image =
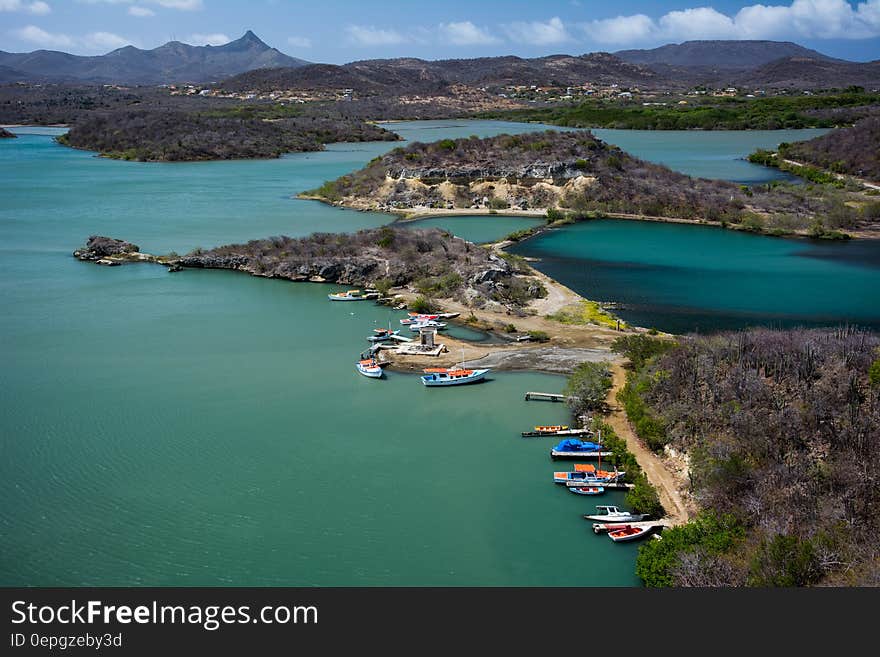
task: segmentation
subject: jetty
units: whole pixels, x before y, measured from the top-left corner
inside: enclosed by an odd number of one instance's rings
[[[524,397],[525,401],[540,401],[565,402],[575,398],[561,394],[530,391],[525,393]]]
[[[661,529],[673,526],[671,522],[665,518],[663,519],[646,521],[630,522],[622,522],[620,521],[608,523],[593,523],[592,527],[595,534],[597,534],[625,526],[629,526],[638,528]]]

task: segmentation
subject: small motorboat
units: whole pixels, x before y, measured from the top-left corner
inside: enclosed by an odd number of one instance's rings
[[[525,431],[521,433],[522,437],[561,437],[570,436],[574,437],[592,435],[593,431],[589,429],[581,428],[570,428],[566,427],[555,430],[547,430],[553,427],[535,427],[534,431]]]
[[[569,429],[569,425],[541,425],[533,427],[536,432],[541,432],[554,433],[565,430]]]
[[[375,335],[369,336],[367,338],[368,341],[376,343],[377,342],[382,342],[393,339],[399,334],[399,330],[392,331],[389,329],[381,329],[374,329]]]
[[[359,301],[378,298],[378,293],[366,292],[359,290],[347,290],[349,291],[328,294],[328,298],[332,301]]]
[[[553,479],[555,483],[566,484],[570,482],[578,483],[582,482],[586,485],[601,485],[604,483],[610,483],[617,482],[624,476],[625,472],[617,471],[611,472],[603,470],[599,470],[594,466],[590,464],[574,464],[575,471],[570,471],[554,472]]]
[[[415,323],[410,324],[410,330],[414,332],[418,332],[422,328],[434,328],[438,330],[442,330],[446,328],[447,324],[443,322],[439,322],[434,320],[426,320],[426,321]]]
[[[452,369],[445,372],[435,372],[423,375],[420,378],[423,385],[430,387],[450,386],[473,383],[483,380],[490,371],[489,369]]]
[[[428,321],[435,321],[439,319],[439,315],[435,314],[428,314],[408,313],[410,317],[399,320],[401,325],[409,325],[422,323]]]
[[[448,312],[444,313],[440,313],[436,316],[441,319],[452,319],[456,318],[460,316],[460,312]]]
[[[626,524],[609,528],[608,535],[613,542],[622,542],[636,540],[649,534],[652,530],[652,526],[640,526],[638,527]]]
[[[587,520],[599,522],[623,523],[630,522],[637,522],[645,519],[648,514],[635,514],[625,511],[621,511],[615,506],[596,506],[598,514],[589,514],[582,516]]]
[[[383,375],[383,371],[381,367],[374,358],[359,360],[356,366],[359,373],[369,378],[381,378]]]
[[[612,456],[613,452],[605,450],[601,444],[589,441],[585,441],[575,438],[570,438],[561,441],[551,449],[550,453],[551,459],[578,458],[599,458]]]
[[[605,488],[601,486],[574,486],[567,489],[574,494],[583,495],[597,495],[605,493]]]

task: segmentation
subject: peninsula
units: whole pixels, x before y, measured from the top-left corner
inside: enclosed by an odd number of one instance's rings
[[[548,131],[514,136],[504,135],[488,138],[447,139],[429,144],[413,143],[373,160],[364,168],[300,196],[355,209],[391,212],[404,216],[451,213],[474,214],[483,212],[545,214],[550,220],[573,220],[603,216],[702,223],[776,235],[800,234],[818,237],[845,237],[841,229],[868,232],[877,228],[874,219],[863,211],[870,199],[829,186],[809,186],[788,184],[748,187],[722,181],[694,178],[639,159],[583,131]]]

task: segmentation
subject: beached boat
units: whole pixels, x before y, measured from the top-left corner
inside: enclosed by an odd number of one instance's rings
[[[356,365],[356,367],[359,373],[369,378],[381,378],[383,375],[383,371],[381,367],[374,358],[360,360]]]
[[[375,335],[369,336],[367,338],[368,341],[373,342],[381,342],[393,339],[399,334],[399,330],[392,331],[389,329],[374,329]]]
[[[595,514],[585,514],[583,517],[588,520],[605,523],[609,522],[614,523],[638,522],[645,519],[648,514],[636,514],[625,511],[621,511],[615,506],[597,506],[596,508],[599,513]]]
[[[460,316],[460,312],[447,312],[443,313],[440,313],[436,316],[441,319],[451,319],[456,318]]]
[[[328,298],[332,301],[359,301],[373,299],[377,299],[380,294],[377,292],[366,292],[359,290],[347,290],[349,291],[328,294]]]
[[[608,535],[611,540],[615,542],[625,542],[639,539],[651,533],[653,526],[634,526],[626,524],[609,528]]]
[[[573,486],[568,488],[569,491],[575,494],[582,495],[597,495],[605,493],[605,488],[601,486]]]
[[[570,482],[581,483],[585,485],[599,485],[616,482],[623,478],[625,472],[616,471],[612,472],[601,470],[590,464],[574,464],[574,471],[553,472],[553,479],[555,483],[566,484]]]
[[[474,383],[483,380],[490,371],[489,369],[456,369],[443,372],[435,372],[421,376],[421,380],[422,384],[428,387],[433,387],[448,386]]]
[[[409,325],[423,323],[427,321],[435,321],[439,319],[439,315],[435,314],[428,314],[408,313],[409,317],[399,320],[401,325]]]
[[[580,458],[599,458],[612,456],[613,452],[605,450],[603,446],[599,443],[588,441],[583,441],[576,438],[569,438],[561,441],[551,449],[550,453],[551,459]]]

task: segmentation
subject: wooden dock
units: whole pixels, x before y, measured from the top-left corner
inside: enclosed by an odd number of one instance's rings
[[[633,522],[626,522],[600,523],[594,522],[592,526],[594,533],[598,534],[607,531],[625,526],[637,527],[641,528],[646,527],[652,529],[661,529],[672,526],[668,520],[663,519],[657,520]]]
[[[530,391],[525,393],[524,397],[525,401],[541,401],[564,402],[575,398],[570,397],[560,394]]]

